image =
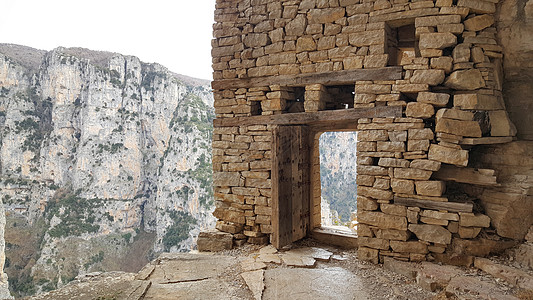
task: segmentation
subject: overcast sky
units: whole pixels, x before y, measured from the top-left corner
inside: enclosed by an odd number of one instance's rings
[[[153,0],[149,1],[129,0],[93,0],[89,1],[57,0],[0,0],[1,13],[0,20],[0,43],[8,43],[19,44],[45,50],[51,50],[59,46],[70,47],[82,47],[94,50],[110,51],[139,57],[143,62],[157,62],[177,73],[204,79],[212,79],[210,54],[215,0]]]

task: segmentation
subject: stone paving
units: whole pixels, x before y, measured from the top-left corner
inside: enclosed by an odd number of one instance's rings
[[[88,274],[58,290],[36,296],[30,299],[225,299],[263,299],[267,300],[286,299],[406,299],[414,300],[431,299],[520,299],[514,296],[518,290],[511,284],[500,281],[476,269],[441,265],[427,262],[419,263],[401,262],[388,257],[382,267],[359,261],[355,255],[355,251],[345,251],[331,247],[297,246],[292,249],[278,251],[272,245],[236,255],[223,252],[215,253],[165,253],[149,264],[136,274],[116,272],[97,274]],[[496,270],[496,265],[483,260],[484,266],[490,266],[490,270]],[[502,272],[494,271],[492,275],[501,277]],[[508,266],[505,274],[511,274]],[[520,283],[527,282],[522,278]]]

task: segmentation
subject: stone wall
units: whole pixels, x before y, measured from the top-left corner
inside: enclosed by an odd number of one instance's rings
[[[213,50],[214,87],[216,116],[213,146],[213,159],[217,225],[218,230],[232,233],[238,242],[267,242],[272,231],[272,199],[271,191],[272,125],[221,126],[226,119],[252,120],[254,115],[272,115],[352,108],[376,109],[385,106],[402,107],[402,116],[364,118],[358,119],[358,172],[357,170],[359,257],[378,263],[385,256],[414,261],[433,259],[449,262],[461,242],[478,241],[487,237],[522,239],[525,232],[511,236],[500,233],[498,219],[480,195],[468,190],[469,186],[491,187],[497,185],[497,173],[481,160],[474,170],[469,151],[487,144],[510,143],[517,132],[507,113],[503,97],[502,48],[498,42],[494,16],[499,1],[458,0],[415,1],[399,0],[292,0],[282,1],[260,0],[218,0],[215,15]],[[292,78],[312,78],[317,74],[360,74],[355,71],[381,70],[386,75],[392,71],[401,67],[401,77],[394,80],[384,77],[351,80],[350,84],[332,85],[323,75],[315,82],[297,85]],[[526,220],[524,226],[526,231],[532,221]]]
[[[505,75],[504,90],[504,97],[507,108],[511,118],[518,128],[518,135],[519,139],[533,140],[533,104],[533,84],[533,45],[533,1],[529,0],[503,0],[498,7],[498,11],[496,16],[499,39],[503,47],[504,57],[504,71]]]

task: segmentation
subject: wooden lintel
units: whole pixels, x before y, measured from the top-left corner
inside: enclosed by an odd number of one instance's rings
[[[381,107],[334,110],[314,112],[292,113],[273,115],[227,118],[220,118],[213,120],[214,127],[223,127],[247,125],[306,125],[329,124],[353,122],[357,122],[358,119],[365,118],[390,117],[402,117],[402,108],[398,106],[380,106]]]
[[[473,203],[446,202],[442,202],[426,200],[417,199],[400,197],[394,196],[394,204],[411,207],[417,207],[429,209],[440,210],[445,210],[453,212],[472,212],[473,208]]]
[[[261,77],[234,79],[225,79],[212,81],[211,85],[214,90],[233,89],[241,88],[260,87],[276,85],[291,87],[299,87],[311,84],[322,84],[327,86],[336,85],[344,85],[353,84],[357,81],[372,80],[399,80],[402,76],[402,67],[383,67],[385,68],[367,69],[347,70],[331,72],[298,74],[296,75],[285,75]]]
[[[449,181],[453,181],[461,183],[465,183],[477,185],[488,186],[500,186],[497,182],[497,177],[494,175],[496,171],[489,169],[483,169],[465,168],[448,165],[443,164],[439,170],[432,175],[434,179]]]

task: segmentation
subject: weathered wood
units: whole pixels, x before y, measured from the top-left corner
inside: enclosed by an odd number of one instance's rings
[[[443,164],[439,170],[432,175],[434,179],[449,181],[455,181],[455,182],[472,184],[486,186],[498,186],[497,179],[495,175],[495,171],[490,169],[485,169],[463,168],[458,167],[450,165],[445,165]]]
[[[306,85],[319,83],[325,85],[344,85],[353,84],[357,81],[368,80],[399,80],[402,76],[402,67],[384,67],[386,68],[367,69],[349,70],[330,72],[301,74],[295,75],[285,75],[249,78],[216,80],[211,83],[212,89],[217,90],[256,87],[261,87],[273,85],[278,85],[290,87],[301,87]]]
[[[460,142],[460,144],[465,145],[475,145],[490,144],[494,144],[507,143],[513,141],[513,137],[482,137],[480,138],[463,138]]]
[[[312,112],[292,113],[276,115],[272,115],[228,118],[219,118],[212,120],[215,127],[250,125],[264,124],[269,125],[311,125],[324,123],[345,122],[357,122],[358,119],[365,118],[392,117],[402,117],[402,108],[398,106],[379,106],[381,107],[349,109]]]
[[[439,202],[427,200],[415,199],[411,198],[407,198],[395,196],[394,199],[394,204],[406,206],[411,207],[417,207],[429,209],[441,210],[445,210],[453,212],[472,212],[473,207],[472,203],[445,202]]]
[[[308,129],[304,126],[276,126],[273,131],[274,137],[273,136],[272,193],[272,205],[273,209],[272,222],[273,230],[272,239],[272,243],[275,247],[279,248],[289,244],[306,236],[309,226],[310,221],[309,216],[309,162]]]

